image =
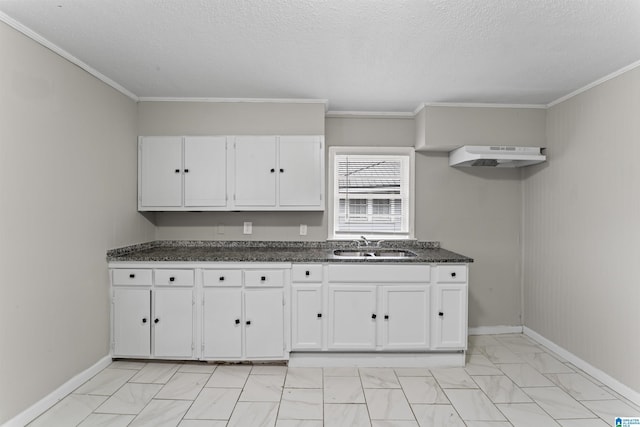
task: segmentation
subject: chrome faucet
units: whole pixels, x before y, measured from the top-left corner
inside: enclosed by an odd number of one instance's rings
[[[357,246],[360,247],[369,247],[371,243],[365,236],[361,236],[360,239],[357,239]]]
[[[374,241],[367,239],[365,236],[361,236],[361,238],[356,240],[357,244],[358,247],[362,247],[366,248],[375,247],[380,248],[382,243],[385,241],[383,240]]]

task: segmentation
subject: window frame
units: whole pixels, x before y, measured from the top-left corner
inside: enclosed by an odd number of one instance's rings
[[[346,240],[357,239],[364,235],[367,239],[378,240],[415,240],[415,151],[413,147],[377,147],[329,146],[328,177],[328,240]],[[374,233],[370,232],[342,233],[336,233],[335,227],[339,213],[339,199],[336,191],[338,184],[335,179],[336,157],[344,155],[379,156],[406,156],[408,159],[408,186],[407,193],[408,205],[407,210],[408,228],[407,233]]]

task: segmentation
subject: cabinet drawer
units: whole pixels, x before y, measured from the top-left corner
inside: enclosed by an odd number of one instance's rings
[[[301,264],[297,265],[292,265],[292,282],[300,283],[303,282],[318,283],[322,282],[323,265],[318,264]]]
[[[154,285],[161,286],[193,286],[194,282],[194,271],[190,269],[169,269],[165,270],[155,270]]]
[[[244,283],[246,287],[280,287],[284,285],[284,270],[244,270]]]
[[[371,264],[362,265],[331,264],[328,268],[328,276],[329,282],[337,283],[344,282],[371,283],[408,283],[415,282],[422,283],[430,281],[430,265],[424,265]]]
[[[148,269],[112,269],[112,277],[113,285],[129,285],[150,286],[152,283],[152,270]]]
[[[438,271],[437,276],[438,277],[437,281],[440,283],[463,283],[467,282],[467,267],[463,265],[439,265],[437,268]]]
[[[203,286],[209,287],[210,286],[221,286],[228,287],[233,286],[237,287],[242,286],[242,270],[203,270]]]

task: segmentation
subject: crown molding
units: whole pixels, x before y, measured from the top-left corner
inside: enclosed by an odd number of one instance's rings
[[[423,109],[430,106],[439,107],[458,107],[481,108],[501,108],[524,109],[522,108],[531,109],[546,109],[548,105],[542,104],[518,104],[496,103],[465,103],[434,102],[430,103],[422,103],[415,109],[413,114],[416,115]]]
[[[637,61],[616,71],[597,80],[574,91],[547,104],[546,107],[550,108],[591,89],[599,85],[615,78],[640,66],[640,61]]]
[[[207,97],[138,97],[138,102],[191,102],[214,103],[271,103],[294,104],[325,104],[325,111],[327,111],[328,105],[328,100],[324,99],[289,98],[229,98]]]
[[[414,119],[415,114],[411,112],[387,112],[365,111],[327,111],[325,117],[328,118],[384,118],[407,119]]]
[[[119,84],[61,48],[39,34],[30,29],[4,13],[0,11],[0,20],[16,30],[26,36],[65,59],[121,93],[137,102],[139,97]]]

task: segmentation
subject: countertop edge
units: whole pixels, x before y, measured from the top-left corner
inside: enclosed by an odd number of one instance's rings
[[[474,263],[472,258],[441,248],[439,242],[397,241],[385,242],[384,247],[409,249],[419,255],[411,258],[389,259],[369,258],[357,259],[336,257],[333,253],[334,249],[355,247],[354,241],[307,241],[303,242],[275,241],[185,241],[160,240],[135,244],[107,251],[107,263],[159,262],[200,263],[224,263],[245,262],[268,263],[394,263],[402,264],[423,263]]]

